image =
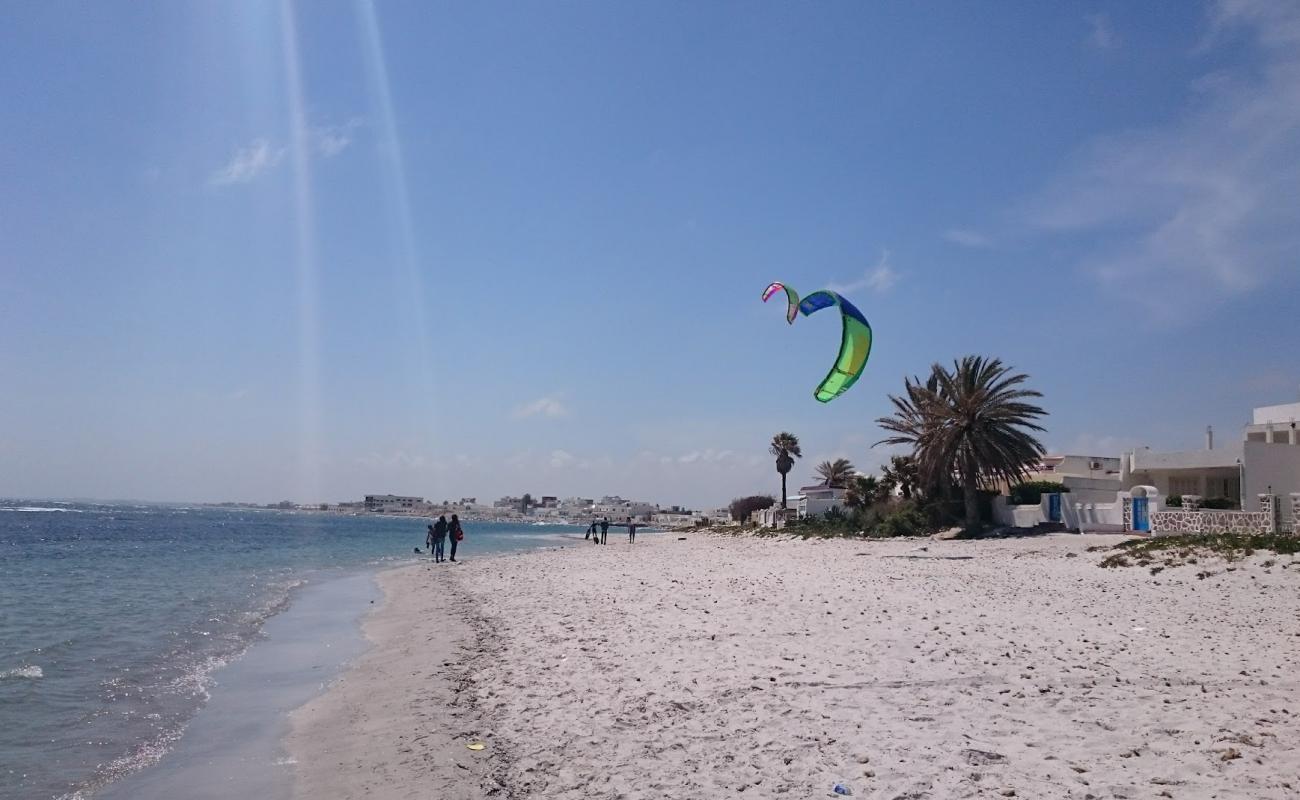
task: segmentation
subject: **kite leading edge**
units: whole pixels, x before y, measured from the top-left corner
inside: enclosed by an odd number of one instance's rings
[[[814,396],[819,402],[827,403],[844,393],[857,381],[864,369],[870,354],[873,336],[871,326],[857,307],[836,292],[825,290],[815,292],[800,300],[794,291],[777,281],[768,286],[763,295],[765,302],[778,291],[784,289],[790,304],[787,314],[787,321],[792,324],[797,313],[807,316],[826,308],[837,307],[841,311],[842,337],[840,349],[834,365],[814,391]]]

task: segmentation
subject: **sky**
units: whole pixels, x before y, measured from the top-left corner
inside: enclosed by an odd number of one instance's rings
[[[869,472],[889,457],[876,424],[907,377],[972,352],[997,357],[1028,375],[1047,412],[1049,451],[1114,456],[1126,448],[1197,449],[1212,424],[1222,440],[1237,437],[1253,406],[1295,401],[1300,222],[1300,5],[1282,0],[1163,3],[398,2],[54,2],[0,7],[0,496],[203,501],[337,501],[380,491],[440,498],[612,494],[700,508],[780,487],[766,444],[778,430],[796,432],[804,447],[791,484],[809,483],[816,462],[842,456]],[[791,326],[758,296],[771,280],[844,292],[872,322],[876,345],[861,381],[830,405],[811,398],[838,349],[839,324],[826,313]]]

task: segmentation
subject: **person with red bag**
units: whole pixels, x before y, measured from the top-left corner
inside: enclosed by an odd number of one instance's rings
[[[456,562],[457,544],[464,539],[464,532],[457,514],[452,514],[451,521],[448,528],[448,536],[451,544],[450,561]]]

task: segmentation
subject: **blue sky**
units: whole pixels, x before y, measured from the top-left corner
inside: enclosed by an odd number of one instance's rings
[[[1045,396],[1051,450],[1113,455],[1125,447],[1196,448],[1207,423],[1232,438],[1255,405],[1294,400],[1300,192],[1300,6],[1262,0],[1166,4],[931,3],[339,3],[10,3],[0,37],[0,495],[201,500],[344,499],[382,490],[436,497],[611,493],[700,506],[779,486],[764,445],[777,430],[793,430],[805,443],[796,485],[820,459],[844,455],[866,469],[884,460],[875,423],[906,376],[973,351],[997,356],[1027,372]],[[836,352],[838,324],[815,316],[791,328],[757,297],[776,278],[805,291],[838,286],[873,322],[877,346],[863,379],[829,406],[810,397]]]

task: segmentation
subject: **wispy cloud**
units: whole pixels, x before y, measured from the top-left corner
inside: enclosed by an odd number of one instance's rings
[[[876,293],[883,293],[888,291],[897,283],[901,276],[893,267],[890,261],[890,254],[888,250],[884,250],[876,264],[868,268],[863,276],[858,280],[845,284],[831,283],[829,288],[844,295],[866,289]]]
[[[552,450],[549,461],[551,468],[560,469],[566,468],[574,464],[578,460],[570,453],[561,449]]]
[[[225,186],[250,182],[278,165],[286,154],[286,149],[282,147],[273,147],[267,139],[259,137],[246,146],[237,148],[226,164],[211,174],[209,181],[213,186]]]
[[[1294,189],[1300,178],[1300,5],[1289,2],[1241,0],[1216,5],[1212,26],[1217,41],[1229,29],[1247,31],[1261,56],[1253,71],[1198,83],[1180,120],[1167,126],[1127,132],[1094,141],[1023,213],[1033,226],[1052,234],[1087,234],[1088,248],[1081,260],[1082,269],[1148,306],[1150,313],[1176,318],[1189,307],[1256,288],[1275,275],[1294,268],[1294,254],[1300,246],[1300,208],[1295,204]],[[1160,287],[1160,292],[1133,292],[1135,286]]]
[[[550,396],[544,396],[516,408],[511,415],[516,419],[524,419],[536,417],[554,418],[564,416],[568,413],[568,410],[558,398]]]
[[[1118,37],[1108,16],[1104,13],[1086,14],[1083,20],[1090,26],[1086,41],[1090,46],[1099,49],[1112,49],[1119,44]]]
[[[986,248],[992,246],[992,240],[984,234],[973,230],[960,228],[953,228],[943,232],[943,239],[968,248]]]
[[[368,469],[388,470],[397,469],[415,470],[425,467],[428,462],[424,455],[410,454],[403,450],[398,450],[391,453],[384,454],[373,452],[357,459],[357,463]]]
[[[331,125],[319,126],[312,129],[313,144],[316,152],[323,157],[331,158],[340,154],[353,143],[355,132],[364,123],[360,117],[355,117],[340,125]]]

